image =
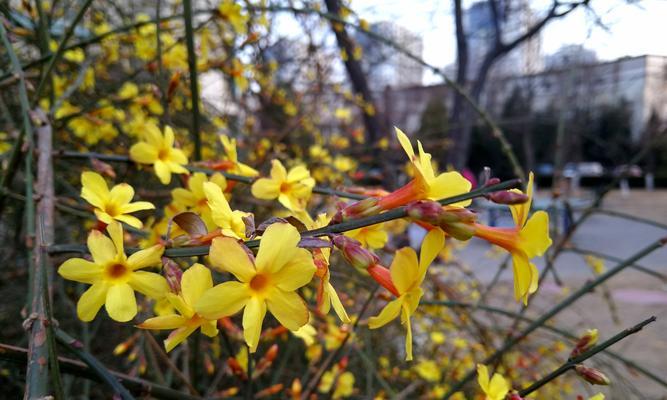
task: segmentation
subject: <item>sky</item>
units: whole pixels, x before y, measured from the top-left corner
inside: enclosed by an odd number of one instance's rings
[[[610,60],[626,56],[633,56],[646,54],[659,55],[667,55],[667,0],[634,0],[630,5],[628,0],[591,0],[591,7],[607,29],[597,26],[593,14],[581,8],[558,20],[552,21],[542,32],[542,54],[547,55],[556,52],[561,46],[571,44],[580,44],[595,51],[601,60]],[[451,1],[443,0],[352,0],[352,8],[362,17],[371,22],[390,20],[421,35],[424,41],[423,59],[433,65],[443,67],[454,62],[456,52]],[[550,6],[551,0],[530,0],[531,7],[541,16]],[[427,82],[437,81],[437,77],[426,77]],[[471,4],[474,0],[464,0],[464,6]]]

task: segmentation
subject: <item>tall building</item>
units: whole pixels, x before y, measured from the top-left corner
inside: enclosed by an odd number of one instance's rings
[[[464,27],[468,41],[469,60],[468,65],[468,76],[472,77],[477,71],[485,56],[492,48],[496,40],[496,30],[494,26],[494,16],[488,1],[478,1],[470,6],[464,13]],[[539,72],[542,68],[541,45],[540,33],[525,41],[498,62],[491,71],[495,75],[505,75],[528,74]],[[535,24],[537,18],[534,12],[530,7],[528,0],[501,0],[497,2],[498,20],[502,34],[502,39],[506,44],[517,38]]]
[[[355,40],[363,52],[361,63],[368,80],[371,91],[382,91],[387,86],[394,88],[422,85],[423,74],[424,70],[423,66],[413,60],[406,55],[383,44],[361,32],[355,34]],[[387,21],[371,24],[369,30],[375,34],[380,35],[391,40],[417,57],[422,58],[423,46],[423,41],[420,36],[393,22]]]

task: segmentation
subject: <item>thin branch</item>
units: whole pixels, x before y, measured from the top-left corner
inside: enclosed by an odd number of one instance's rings
[[[196,55],[194,45],[194,40],[192,4],[191,0],[183,0],[184,16],[188,64],[190,77],[191,105],[192,117],[191,134],[194,144],[194,159],[197,161],[201,160],[201,149],[202,145],[201,141],[200,124],[199,95]]]
[[[126,387],[136,393],[154,398],[168,400],[201,400],[201,398],[197,397],[145,380],[117,372],[108,370],[108,373]],[[62,372],[71,375],[98,382],[105,382],[94,369],[82,362],[68,358],[63,357],[59,357],[58,361]],[[25,365],[27,358],[27,349],[0,343],[0,360],[10,362],[19,365]]]
[[[377,215],[352,220],[316,229],[301,232],[301,237],[311,237],[326,236],[331,234],[340,233],[392,220],[403,218],[407,216],[407,212],[405,207],[399,207]],[[439,201],[440,205],[448,205],[482,196],[492,192],[514,188],[520,185],[521,181],[516,179],[477,189],[470,192],[446,198]],[[191,247],[169,248],[165,250],[164,256],[173,258],[180,257],[187,257],[208,255],[210,246],[193,246]],[[75,253],[80,253],[85,254],[89,252],[88,248],[84,245],[72,244],[57,244],[49,247],[50,254]],[[259,246],[259,240],[251,240],[244,243],[248,248],[255,248]],[[133,253],[141,249],[136,248],[126,248],[127,253]]]
[[[489,364],[499,359],[509,350],[534,331],[586,294],[604,282],[647,255],[667,244],[667,237],[658,240],[650,244],[626,260],[615,267],[600,275],[594,280],[589,282],[576,291],[545,313],[517,335],[510,338],[496,351],[481,362],[484,364]],[[451,389],[442,398],[447,399],[464,387],[470,380],[474,378],[476,372],[473,368],[460,380],[452,385]]]
[[[592,348],[576,357],[568,359],[568,361],[552,372],[523,390],[519,391],[519,395],[523,397],[528,395],[576,366],[586,360],[627,337],[640,331],[647,325],[655,321],[657,317],[653,316],[640,323],[619,333],[606,341]]]

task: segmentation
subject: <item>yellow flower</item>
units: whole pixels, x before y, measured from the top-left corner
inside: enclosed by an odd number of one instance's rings
[[[246,239],[246,226],[243,219],[251,214],[237,210],[232,210],[220,187],[212,182],[204,182],[203,187],[211,213],[211,218],[214,224],[220,228],[223,235],[239,239]]]
[[[183,174],[189,172],[182,166],[188,163],[187,158],[183,151],[174,147],[174,133],[170,126],[165,127],[163,136],[157,126],[148,122],[145,126],[145,141],[141,141],[133,145],[130,150],[130,156],[133,161],[143,164],[152,164],[159,179],[165,185],[170,183],[172,173]]]
[[[424,152],[421,142],[417,141],[419,155],[416,155],[407,135],[399,129],[395,127],[397,139],[412,163],[416,171],[415,178],[409,184],[389,195],[393,195],[400,198],[396,193],[407,192],[401,194],[405,195],[409,194],[409,201],[424,199],[437,200],[456,195],[469,192],[472,184],[458,172],[447,172],[438,174],[431,162],[431,154]],[[471,199],[453,204],[455,206],[465,207],[471,203]],[[381,207],[385,210],[389,207]]]
[[[490,381],[487,367],[481,364],[477,364],[478,382],[485,395],[485,400],[504,400],[510,388],[507,382],[503,376],[495,372]]]
[[[441,372],[440,368],[434,361],[430,360],[422,360],[416,365],[415,369],[418,375],[422,378],[430,382],[438,382],[441,378]]]
[[[105,305],[106,311],[112,319],[121,322],[126,322],[132,319],[137,313],[137,307],[134,290],[152,298],[159,299],[164,296],[168,289],[167,281],[159,274],[139,270],[147,267],[161,264],[161,258],[164,248],[161,244],[137,252],[128,257],[124,254],[122,225],[113,221],[106,227],[111,239],[97,230],[93,230],[88,237],[87,245],[92,256],[93,262],[78,258],[69,259],[59,267],[58,273],[66,279],[93,285],[82,295],[77,304],[77,314],[82,321],[90,321],[94,319],[102,305]]]
[[[247,165],[238,161],[237,142],[235,138],[230,138],[225,135],[220,135],[220,140],[226,154],[226,160],[232,163],[232,167],[228,170],[229,172],[243,176],[254,177],[258,175],[258,171]]]
[[[204,221],[209,229],[213,228],[215,224],[212,219],[211,212],[204,189],[204,184],[210,182],[217,186],[223,191],[227,186],[226,178],[218,172],[207,178],[206,174],[198,171],[189,177],[187,184],[187,188],[177,188],[172,190],[172,198],[177,207],[193,211],[197,213]]]
[[[605,398],[604,394],[600,393],[597,394],[589,398],[588,400],[604,400]]]
[[[163,315],[146,320],[137,327],[144,329],[156,329],[160,330],[175,329],[164,342],[165,348],[168,353],[196,330],[201,328],[201,332],[210,337],[214,337],[218,334],[217,320],[210,320],[202,317],[194,312],[194,306],[205,291],[213,287],[213,283],[210,270],[197,262],[185,271],[181,279],[181,293],[175,294],[170,292],[166,294],[166,298],[173,307],[177,310],[178,314]]]
[[[317,331],[309,322],[296,331],[292,331],[293,335],[303,340],[307,348],[315,343],[315,339],[317,335]]]
[[[315,182],[311,176],[307,168],[301,165],[291,168],[288,173],[282,164],[279,160],[273,160],[270,174],[271,178],[260,178],[253,184],[251,190],[254,197],[261,199],[276,199],[284,206],[290,210],[295,211],[302,211],[311,195]]]
[[[316,269],[310,252],[297,246],[300,240],[300,235],[294,226],[282,223],[269,225],[261,239],[256,259],[251,256],[246,248],[234,239],[225,237],[213,239],[210,251],[210,259],[213,266],[234,275],[240,281],[230,281],[220,284],[205,292],[197,303],[195,309],[198,314],[209,319],[216,319],[232,315],[245,308],[243,318],[244,338],[251,352],[255,352],[258,345],[262,324],[267,309],[284,327],[295,332],[309,321],[309,314],[305,302],[295,291],[310,282]]]
[[[329,393],[332,389],[332,385],[337,385],[333,389],[332,399],[338,399],[351,396],[354,392],[354,386],[355,380],[354,376],[351,372],[347,371],[341,373],[339,365],[335,365],[332,369],[323,374],[318,389],[320,393]]]
[[[245,34],[247,30],[248,15],[243,13],[241,5],[232,0],[223,0],[218,7],[218,11],[221,17],[231,25],[237,34]]]
[[[388,303],[378,315],[369,319],[369,329],[375,329],[383,326],[400,315],[402,324],[406,325],[407,331],[405,344],[406,348],[406,360],[412,360],[412,334],[410,318],[417,308],[423,292],[420,286],[425,277],[429,265],[437,256],[444,244],[444,234],[439,228],[429,231],[422,244],[419,260],[415,251],[408,247],[397,250],[390,267],[391,279],[398,292],[398,298]]]
[[[475,235],[503,248],[511,253],[513,263],[514,285],[514,291],[516,300],[523,299],[524,304],[527,304],[528,296],[537,290],[539,273],[536,266],[529,260],[534,257],[543,255],[553,242],[549,236],[549,221],[548,214],[543,211],[538,211],[528,218],[533,196],[533,175],[531,171],[526,193],[529,199],[526,203],[510,206],[510,210],[516,226],[511,228],[498,228],[475,224]]]
[[[388,236],[383,223],[379,224],[376,224],[348,231],[344,233],[347,236],[357,240],[365,247],[372,249],[380,249],[384,247],[388,240]]]
[[[142,228],[142,222],[135,217],[127,214],[141,210],[154,209],[154,205],[149,202],[142,201],[130,203],[134,195],[134,189],[129,184],[123,183],[116,185],[109,191],[106,181],[100,174],[93,172],[87,171],[82,173],[81,178],[82,186],[81,197],[95,207],[94,212],[98,219],[106,224],[110,224],[115,220],[127,223],[129,225],[136,228]]]

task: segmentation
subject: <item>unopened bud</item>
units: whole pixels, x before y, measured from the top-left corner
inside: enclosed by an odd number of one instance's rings
[[[510,205],[522,204],[528,202],[529,198],[526,194],[516,191],[500,191],[491,193],[486,196],[489,200],[497,204]]]
[[[575,370],[578,375],[588,382],[594,385],[610,385],[610,379],[600,371],[594,368],[584,366],[583,364],[579,364],[575,366]]]
[[[301,381],[297,378],[295,378],[292,383],[291,388],[291,394],[293,399],[300,399],[301,394],[303,389],[302,386]]]
[[[278,354],[279,348],[278,344],[273,344],[266,352],[264,356],[265,360],[270,363],[274,361]]]
[[[348,219],[363,217],[378,214],[381,210],[379,206],[377,198],[366,198],[368,199],[361,200],[347,206],[341,210],[341,215],[343,220],[350,220]]]
[[[209,375],[213,375],[215,371],[215,365],[212,360],[210,356],[206,353],[205,352],[204,359],[204,364],[206,372]]]
[[[440,216],[440,226],[444,223],[454,222],[473,223],[477,221],[477,215],[472,211],[468,209],[460,207],[445,207],[442,212]]]
[[[281,392],[283,388],[283,384],[276,384],[257,392],[254,396],[255,399],[258,399],[267,397],[275,395]]]
[[[367,269],[371,266],[378,263],[379,259],[375,254],[361,246],[360,242],[354,239],[342,235],[338,235],[333,238],[334,245],[342,252],[345,259],[353,266],[360,269]]]
[[[475,233],[476,229],[474,225],[469,223],[459,222],[452,223],[446,223],[439,226],[449,235],[453,237],[458,240],[465,241],[469,240]]]
[[[176,262],[166,257],[162,257],[163,265],[163,269],[165,277],[167,281],[172,292],[178,294],[181,292],[181,280],[183,272]]]
[[[510,393],[508,400],[524,400],[518,393],[514,391],[515,392]]]
[[[442,207],[438,202],[427,200],[419,200],[406,205],[406,212],[408,216],[416,220],[422,221],[434,225],[438,225],[442,214],[444,211]]]
[[[575,346],[570,355],[570,358],[573,358],[587,351],[597,343],[598,337],[598,329],[589,329],[578,341]]]

